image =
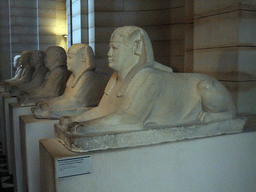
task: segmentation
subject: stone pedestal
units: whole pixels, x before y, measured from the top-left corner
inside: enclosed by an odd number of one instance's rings
[[[14,155],[11,151],[12,147],[13,149],[11,137],[12,133],[10,127],[10,119],[9,104],[17,102],[17,98],[16,97],[12,97],[8,95],[4,95],[6,96],[3,96],[4,120],[3,137],[5,137],[5,142],[2,143],[3,147],[7,149],[7,156],[8,168],[9,174],[14,174]],[[4,139],[3,140],[4,142]]]
[[[136,192],[145,191],[149,192],[162,191],[188,191],[192,192],[205,191],[232,191],[236,192],[243,191],[255,191],[256,187],[255,179],[256,175],[255,160],[256,162],[256,132],[251,132],[206,138],[141,147],[82,153],[75,153],[68,150],[54,138],[40,141],[40,157],[41,179],[41,191],[74,192],[93,191],[132,191]],[[90,174],[86,174],[61,178],[58,177],[60,171],[58,162],[61,160],[66,160],[74,158],[89,157]],[[66,167],[66,169],[72,169],[72,167]]]
[[[39,151],[39,140],[42,139],[50,138],[54,137],[54,125],[60,121],[56,120],[38,119],[34,118],[34,116],[30,115],[20,116],[20,126],[21,156],[22,164],[23,172],[22,170],[23,176],[23,190],[21,190],[25,192],[27,191],[31,192],[40,191],[40,174]]]
[[[1,142],[5,142],[5,138],[3,138],[3,134],[4,120],[4,114],[3,109],[4,111],[3,106],[3,96],[5,95],[9,95],[9,92],[0,92],[0,140]],[[8,151],[2,147],[3,149],[3,154],[6,155],[6,151]]]
[[[170,127],[170,126],[149,127],[139,130],[116,131],[108,132],[99,132],[84,134],[72,134],[64,129],[59,124],[55,125],[55,137],[59,140],[69,149],[76,152],[84,152],[101,150],[125,148],[152,145],[168,142],[180,141],[183,140],[200,138],[213,136],[227,134],[237,133],[242,132],[247,119],[245,118],[237,118],[228,120],[218,121],[207,123],[198,122],[197,124],[189,125],[183,125]]]
[[[11,151],[14,155],[13,161],[14,159],[15,163],[14,169],[15,169],[13,176],[14,174],[14,185],[15,191],[17,191],[22,192],[23,188],[23,182],[22,167],[21,156],[20,137],[20,131],[19,120],[19,116],[24,115],[32,115],[31,108],[31,106],[19,106],[21,105],[17,103],[14,103],[10,104],[10,128],[12,133],[11,135],[12,137],[11,138],[13,149],[12,147]]]

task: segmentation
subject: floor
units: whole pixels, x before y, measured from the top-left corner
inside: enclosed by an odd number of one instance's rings
[[[8,169],[6,156],[2,154],[2,146],[0,142],[0,182],[1,180],[0,191],[3,192],[14,192],[13,176],[8,173]]]

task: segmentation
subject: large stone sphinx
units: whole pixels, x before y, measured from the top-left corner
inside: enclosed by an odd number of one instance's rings
[[[170,140],[159,141],[159,138],[166,138],[169,132],[163,132],[163,128],[173,128],[168,130],[172,131],[177,130],[173,134],[180,137],[181,134],[184,138],[188,138],[181,133],[185,132],[194,136],[200,131],[200,137],[205,136],[204,132],[215,135],[216,129],[221,129],[220,123],[214,131],[203,128],[194,129],[194,127],[186,129],[181,129],[180,126],[206,124],[210,122],[221,122],[234,118],[236,112],[234,104],[230,95],[226,88],[214,78],[202,74],[186,73],[174,73],[166,67],[154,61],[152,45],[148,36],[144,30],[138,27],[128,26],[116,29],[112,35],[110,41],[110,46],[108,54],[109,67],[115,70],[106,87],[104,95],[98,106],[78,116],[70,117],[62,117],[59,124],[55,124],[55,135],[65,146],[74,151],[86,151],[111,148],[126,147],[129,143],[133,146],[137,143],[143,145],[148,142],[153,143],[165,142]],[[123,138],[118,134],[127,134]]]
[[[20,73],[19,71],[19,76],[15,76],[17,77],[14,79],[5,80],[1,82],[1,85],[5,87],[5,90],[9,91],[10,90],[12,86],[24,84],[30,82],[32,78],[33,74],[35,70],[34,66],[31,63],[31,54],[33,54],[29,51],[23,51],[21,54],[20,60],[21,66]]]
[[[49,71],[46,75],[44,79],[44,81],[42,85],[36,88],[27,90],[28,91],[21,91],[19,95],[18,96],[18,101],[23,105],[33,105],[37,102],[41,100],[45,100],[62,95],[65,89],[65,86],[70,73],[67,69],[66,62],[67,57],[66,54],[65,50],[61,47],[57,46],[51,46],[46,50],[45,59],[45,66]]]
[[[35,68],[31,81],[26,83],[14,85],[11,88],[10,92],[12,96],[16,96],[18,95],[20,91],[25,91],[39,87],[44,81],[45,77],[48,72],[48,69],[45,67],[44,62],[45,54],[43,51],[37,50],[35,51],[33,51],[31,55],[31,62],[30,60],[31,65]]]
[[[74,44],[69,48],[67,58],[67,62],[68,70],[72,72],[67,82],[65,91],[63,95],[48,101],[39,102],[36,107],[32,107],[32,111],[36,118],[49,118],[53,119],[58,118],[65,115],[77,115],[92,108],[98,105],[103,94],[106,85],[108,80],[108,76],[103,73],[97,72],[95,71],[96,67],[94,58],[94,54],[92,49],[89,45],[85,44]]]

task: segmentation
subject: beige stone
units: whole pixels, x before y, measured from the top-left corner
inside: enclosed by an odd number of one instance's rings
[[[11,81],[15,81],[21,78],[22,72],[23,70],[22,65],[20,61],[21,59],[21,55],[17,55],[14,57],[14,61],[13,65],[15,69],[16,67],[16,70],[13,78],[6,80],[4,81],[6,82]]]
[[[223,47],[225,48],[202,49],[194,50],[194,71],[203,73],[207,72],[218,73],[232,72],[243,75],[236,79],[230,79],[230,76],[226,76],[226,79],[217,79],[222,80],[236,80],[241,81],[241,77],[244,81],[247,74],[247,80],[256,80],[256,59],[255,55],[256,47]]]
[[[11,88],[11,86],[16,86],[30,82],[32,78],[33,74],[35,70],[34,66],[31,63],[31,52],[27,51],[23,51],[21,55],[21,59],[20,61],[22,66],[22,70],[21,77],[18,79],[14,81],[8,81],[10,80],[4,81],[3,80],[2,85],[5,85],[5,90],[10,90]]]
[[[36,107],[32,108],[33,114],[38,118],[59,118],[66,115],[78,115],[93,107],[97,106],[104,92],[104,90],[108,80],[108,76],[106,74],[94,71],[96,67],[94,59],[94,54],[92,49],[89,45],[85,44],[75,44],[69,47],[67,64],[68,68],[72,73],[68,80],[64,94],[51,100],[43,102],[39,102]]]
[[[68,70],[67,71],[66,60],[66,53],[64,49],[60,47],[56,46],[51,46],[53,47],[49,47],[46,51],[45,61],[45,65],[49,70],[48,74],[46,75],[44,83],[39,87],[37,88],[22,92],[18,95],[18,99],[21,104],[29,103],[32,104],[44,98],[56,97],[62,95],[65,89],[65,86],[70,74]]]
[[[236,119],[221,121],[211,123],[188,125],[183,126],[165,127],[154,127],[137,131],[129,131],[107,132],[95,133],[87,134],[82,136],[78,134],[70,134],[70,133],[60,129],[55,125],[55,135],[59,141],[63,144],[70,150],[76,152],[83,152],[103,150],[136,147],[143,146],[152,145],[169,142],[185,140],[190,139],[201,138],[225,134],[236,133],[242,132],[244,126],[247,118],[239,118],[241,119]]]
[[[229,12],[222,14],[215,15],[202,18],[195,19],[194,24],[194,48],[197,49],[218,47],[237,46],[256,46],[255,32],[256,28],[255,26],[256,20],[256,12],[236,10],[238,11]]]
[[[178,23],[183,23],[184,21],[184,9],[185,8],[182,7],[175,9],[158,10],[150,11],[144,11],[138,12],[134,11],[130,12],[98,12],[95,16],[95,23],[96,27],[110,27],[121,26],[127,24],[137,25],[141,26],[154,25],[164,25]],[[140,18],[139,20],[137,19]]]
[[[224,14],[216,15],[204,18],[196,19],[194,22],[194,49],[197,49],[219,47],[234,46],[238,45],[239,41],[239,32],[238,28],[239,18],[239,11],[234,11],[236,12],[232,12]]]
[[[45,67],[44,62],[45,53],[42,51],[37,50],[32,52],[31,60],[31,64],[35,69],[34,73],[30,82],[14,86],[11,88],[10,92],[12,96],[16,96],[18,95],[20,91],[24,91],[36,88],[42,84],[47,73],[48,73],[48,69]]]
[[[228,89],[231,87],[234,88],[230,90],[231,93],[234,98],[236,106],[237,106],[237,113],[244,115],[256,114],[256,100],[255,96],[256,92],[256,81],[242,81],[238,82],[224,82],[224,85],[227,85]]]
[[[144,11],[146,10],[169,9],[167,8],[172,9],[176,7],[183,7],[185,1],[181,0],[183,1],[178,0],[168,1],[149,0],[140,1],[132,0],[124,0],[124,9],[127,11],[135,11],[133,10],[139,11],[143,10]]]
[[[211,15],[216,15],[220,14],[234,11],[239,10],[248,10],[255,11],[256,7],[255,5],[256,5],[255,1],[247,0],[224,0],[226,1],[217,0],[213,1],[207,0],[201,1],[203,0],[195,0],[194,3],[194,11],[196,15],[194,16],[199,17],[203,17]]]
[[[108,56],[109,67],[115,71],[107,85],[104,95],[98,106],[80,115],[72,117],[64,117],[60,119],[60,124],[56,124],[56,130],[63,130],[65,137],[57,137],[64,142],[66,135],[75,135],[77,134],[83,138],[88,134],[103,132],[136,131],[155,128],[160,128],[164,126],[170,127],[187,124],[196,124],[202,122],[211,122],[235,118],[235,107],[230,94],[224,86],[214,78],[199,74],[173,73],[172,69],[154,61],[152,45],[148,36],[144,30],[138,27],[130,26],[125,26],[117,29],[112,35],[110,41]],[[210,134],[209,130],[205,129],[206,134]]]

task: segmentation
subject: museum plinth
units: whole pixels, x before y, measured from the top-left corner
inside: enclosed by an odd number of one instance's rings
[[[245,118],[237,118],[235,119],[225,120],[208,123],[198,122],[193,124],[176,126],[160,126],[156,127],[154,126],[146,128],[140,130],[124,131],[100,132],[91,133],[85,134],[73,134],[69,132],[64,128],[58,124],[55,125],[55,134],[56,138],[62,142],[67,148],[75,152],[84,152],[101,150],[125,148],[142,146],[153,145],[168,142],[172,142],[190,139],[193,139],[207,137],[226,134],[237,133],[242,132],[247,119]]]
[[[78,153],[70,151],[55,138],[40,140],[40,153],[41,191],[73,192],[94,191],[92,192],[103,191],[129,191],[138,192],[145,191],[149,192],[162,191],[188,191],[192,192],[205,191],[231,191],[235,192],[242,191],[255,191],[256,187],[255,179],[256,175],[256,169],[255,165],[256,157],[256,132],[245,132],[241,133],[173,142],[137,147],[107,150],[102,150],[91,152]],[[84,173],[77,174],[81,169],[85,169]],[[63,176],[63,171],[67,174]]]

